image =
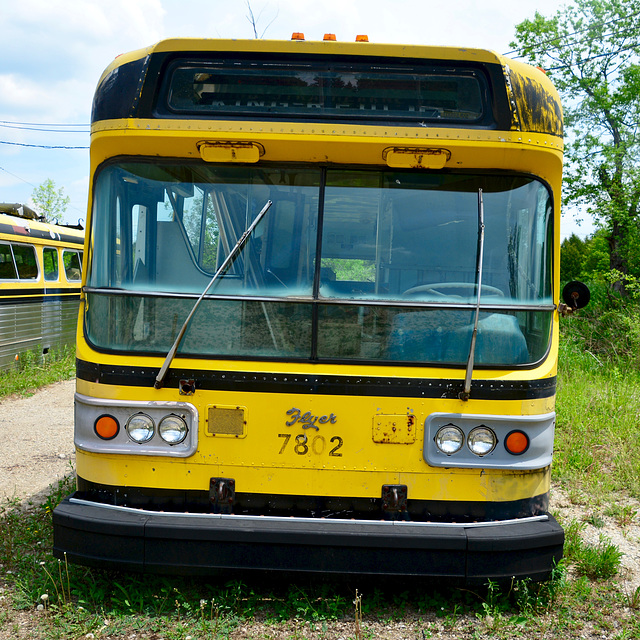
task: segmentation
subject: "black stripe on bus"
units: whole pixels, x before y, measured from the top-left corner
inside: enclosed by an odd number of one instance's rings
[[[464,384],[463,380],[452,379],[400,378],[276,373],[169,369],[164,387],[177,388],[181,379],[193,379],[198,390],[352,396],[372,396],[457,399]],[[556,377],[537,380],[512,381],[498,380],[472,380],[471,397],[477,399],[524,400],[553,397],[556,391]],[[153,387],[159,368],[107,365],[93,363],[78,359],[76,363],[77,378],[91,382],[120,386]]]
[[[70,243],[78,246],[73,249],[81,249],[84,243],[84,238],[58,231],[59,227],[50,229],[56,235],[52,239],[51,232],[47,229],[37,229],[30,226],[28,229],[23,226],[0,223],[0,234],[12,236],[12,239],[5,239],[6,241],[25,242],[29,242],[29,239],[35,238],[45,240],[51,243],[60,242]]]
[[[8,297],[37,296],[35,295],[46,296],[60,294],[71,293],[79,295],[81,290],[81,285],[78,283],[67,287],[48,287],[44,288],[40,287],[36,288],[22,288],[12,287],[5,289],[0,289],[0,297]]]

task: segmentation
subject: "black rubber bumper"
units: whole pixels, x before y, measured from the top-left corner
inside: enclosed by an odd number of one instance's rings
[[[117,507],[75,499],[71,495],[54,510],[54,556],[76,563],[104,568],[168,574],[203,575],[228,570],[272,570],[309,573],[441,577],[473,583],[516,578],[546,579],[562,555],[564,532],[552,516],[471,525],[299,518],[283,518],[204,514],[178,514]]]

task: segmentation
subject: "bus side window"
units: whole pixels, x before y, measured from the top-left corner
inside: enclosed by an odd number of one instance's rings
[[[38,276],[38,265],[34,247],[30,245],[12,245],[14,257],[18,272],[19,279],[36,279]]]
[[[56,248],[43,248],[43,257],[44,277],[46,281],[57,281],[59,276],[58,259],[58,253]]]
[[[0,244],[0,279],[17,279],[17,274],[12,254],[10,245],[6,244]]]
[[[77,251],[63,250],[63,263],[66,277],[68,281],[77,281],[81,280],[81,264],[79,254]]]

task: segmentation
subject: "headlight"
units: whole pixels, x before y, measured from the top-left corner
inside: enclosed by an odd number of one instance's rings
[[[495,433],[487,427],[483,426],[479,426],[471,430],[469,434],[467,443],[469,448],[475,455],[482,456],[486,455],[492,451],[496,446],[497,440]]]
[[[135,442],[140,444],[145,443],[151,440],[154,434],[155,426],[153,420],[147,415],[143,413],[138,413],[130,417],[126,425],[126,430],[130,438]]]
[[[186,437],[188,432],[188,428],[184,419],[177,415],[172,414],[164,417],[159,423],[158,430],[160,437],[167,443],[172,445],[181,443]]]
[[[460,450],[464,442],[464,435],[461,429],[451,423],[440,428],[436,434],[435,441],[437,446],[440,451],[448,455],[453,454]]]

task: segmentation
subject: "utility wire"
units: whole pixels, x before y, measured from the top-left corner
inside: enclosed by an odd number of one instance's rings
[[[607,52],[600,54],[595,54],[587,58],[577,60],[576,62],[563,64],[552,67],[545,67],[545,71],[552,71],[565,68],[569,68],[589,62],[599,58],[610,56],[613,52]],[[625,51],[637,49],[640,49],[640,43],[628,46],[615,51],[616,55]]]
[[[0,170],[1,170],[10,175],[27,184],[35,188],[37,188],[33,184],[17,175],[0,166]]]
[[[26,147],[34,148],[51,149],[65,149],[69,150],[80,149],[89,149],[89,146],[77,146],[55,145],[46,145],[30,144],[13,142],[5,141],[0,140],[0,144],[4,144],[8,145]]]
[[[90,124],[86,123],[74,124],[76,123],[48,123],[28,122],[24,122],[8,120],[0,120],[0,124],[42,127],[90,127]]]
[[[34,184],[15,174],[0,166],[0,170],[10,175],[24,183],[29,185],[35,189],[38,188]],[[70,204],[68,207],[84,215],[86,211],[79,209],[75,206]]]
[[[89,125],[85,124],[53,123],[40,123],[0,120],[0,127],[2,128],[28,131],[47,132],[71,134],[90,134]],[[25,147],[30,148],[55,149],[75,150],[80,149],[88,149],[88,146],[56,145],[45,145],[21,143],[0,140],[0,144]],[[74,131],[70,129],[76,129],[82,127],[86,129]],[[48,127],[56,127],[54,130]]]
[[[34,131],[43,132],[52,132],[69,134],[70,133],[88,133],[91,131],[89,129],[77,130],[75,131],[67,129],[55,129],[45,128],[38,126],[20,126],[12,124],[4,124],[0,121],[0,127],[9,129],[22,130]],[[81,126],[79,125],[69,125],[70,127],[73,126]],[[50,126],[58,126],[56,125],[47,125]]]
[[[553,45],[558,45],[558,43],[568,38],[572,38],[578,36],[591,30],[592,27],[586,27],[586,28],[561,36],[549,40],[539,44],[539,50],[532,52],[537,54],[544,53],[546,48]],[[599,24],[594,26],[604,27],[620,22],[640,15],[640,10],[623,18],[618,18],[605,22]],[[523,46],[517,49],[505,53],[506,56],[518,54],[516,57],[524,57],[520,54],[527,48]],[[572,47],[581,42],[577,39],[561,45],[560,49],[564,49]],[[602,37],[613,35],[625,35],[628,33],[636,33],[635,30],[630,29],[627,31],[622,31],[619,33],[612,32]]]

